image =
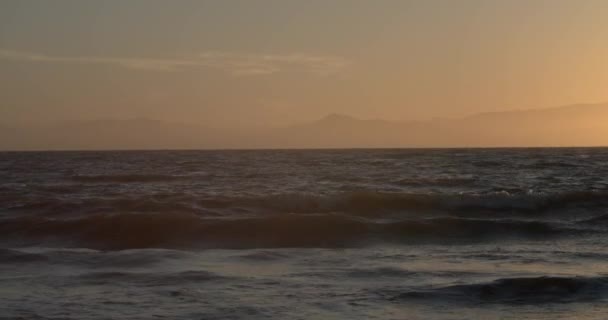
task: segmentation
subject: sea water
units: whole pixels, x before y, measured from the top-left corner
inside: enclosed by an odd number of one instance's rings
[[[553,149],[329,150],[52,152],[0,153],[0,319],[606,319],[608,310],[608,148],[563,148]]]

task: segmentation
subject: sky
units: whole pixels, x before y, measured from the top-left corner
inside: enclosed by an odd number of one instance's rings
[[[67,120],[147,118],[228,127],[280,125],[309,121],[335,112],[370,119],[406,120],[461,117],[482,112],[608,101],[608,1],[602,0],[305,0],[191,0],[70,0],[39,1],[29,0],[0,0],[0,122],[9,124],[54,122]]]

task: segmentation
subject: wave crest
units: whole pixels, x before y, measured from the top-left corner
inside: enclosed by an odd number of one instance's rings
[[[571,209],[587,209],[608,208],[608,192],[590,191],[556,193],[550,194],[533,194],[501,192],[495,192],[483,194],[451,194],[389,193],[366,191],[321,195],[296,193],[292,194],[277,194],[261,196],[229,196],[182,194],[156,194],[144,197],[66,199],[61,197],[37,197],[25,195],[15,196],[6,199],[7,203],[19,204],[6,208],[7,212],[13,212],[55,215],[97,213],[121,213],[128,212],[151,213],[181,212],[208,216],[227,215],[235,212],[268,213],[342,213],[358,215],[380,215],[384,213],[402,213],[439,212],[449,214],[455,213],[459,215],[496,213],[505,215],[556,212]]]
[[[511,220],[495,220],[448,218],[419,219],[388,222],[371,220],[339,214],[294,214],[266,215],[261,217],[212,219],[190,214],[96,214],[76,219],[52,219],[33,216],[0,220],[0,236],[8,240],[18,239],[34,244],[51,241],[72,242],[92,248],[106,249],[199,247],[208,248],[267,248],[290,247],[349,247],[363,245],[378,241],[383,242],[415,243],[426,242],[472,242],[519,238],[539,239],[573,233],[577,230],[558,227],[548,223]]]
[[[484,194],[431,194],[364,192],[353,192],[329,195],[286,194],[247,198],[236,198],[219,200],[215,203],[227,207],[236,206],[255,207],[275,211],[299,213],[323,213],[336,212],[359,213],[391,211],[459,211],[520,212],[524,213],[563,209],[575,207],[608,207],[608,192],[582,192],[568,192],[552,194],[514,194],[506,192],[499,192]]]

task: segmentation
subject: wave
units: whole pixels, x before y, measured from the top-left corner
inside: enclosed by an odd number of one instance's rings
[[[214,208],[212,201],[199,200],[198,198],[183,194],[156,194],[152,195],[131,197],[127,195],[123,197],[92,198],[76,199],[69,199],[58,197],[37,197],[23,198],[23,196],[16,196],[4,199],[8,203],[15,203],[5,211],[10,212],[15,212],[19,214],[31,214],[49,216],[58,216],[81,215],[95,213],[118,213],[122,212],[143,213],[166,213],[171,212],[190,213],[202,215],[216,215],[211,210],[207,210],[203,207],[208,203],[210,208]]]
[[[386,267],[381,268],[361,269],[352,269],[345,272],[346,277],[355,278],[370,279],[376,281],[383,278],[400,278],[400,279],[412,277],[418,273],[398,268]]]
[[[580,224],[597,227],[608,227],[608,214],[602,214],[604,215],[597,216],[587,219],[577,222]]]
[[[138,248],[270,248],[293,247],[352,247],[377,242],[408,243],[443,243],[491,241],[505,239],[542,239],[564,235],[573,235],[580,231],[543,222],[508,220],[495,220],[448,218],[434,218],[385,222],[338,214],[314,214],[305,215],[291,214],[267,215],[258,217],[213,219],[190,214],[97,214],[75,219],[55,219],[36,216],[29,216],[0,220],[0,239],[24,242],[28,245],[58,242],[64,245],[71,243],[90,248],[112,250]]]
[[[287,254],[280,253],[272,251],[257,251],[255,252],[246,254],[238,256],[239,259],[261,262],[281,260],[288,258]]]
[[[318,270],[292,273],[290,276],[299,277],[308,277],[332,279],[344,279],[347,281],[351,281],[354,279],[362,280],[381,281],[382,279],[394,281],[396,279],[405,280],[421,274],[416,271],[411,271],[395,267],[355,268],[338,268]],[[427,276],[430,274],[426,273],[424,274]]]
[[[592,278],[580,277],[533,277],[531,278],[504,278],[489,283],[458,285],[443,287],[429,290],[405,292],[394,297],[391,299],[402,301],[422,299],[470,302],[501,303],[533,304],[544,303],[560,303],[600,300],[608,295],[608,277],[596,277]]]
[[[521,165],[522,168],[537,169],[565,169],[576,168],[586,164],[584,162],[572,163],[564,161],[546,160],[538,160],[538,161]]]
[[[187,284],[195,282],[202,282],[216,280],[225,280],[226,277],[209,272],[200,270],[198,271],[186,271],[175,273],[156,273],[126,272],[95,272],[83,274],[75,277],[79,283],[83,282],[89,284],[101,285],[105,284],[126,283],[144,283],[148,286],[173,285],[180,284]]]
[[[389,193],[365,191],[321,195],[309,194],[277,194],[261,196],[231,196],[179,193],[155,194],[147,196],[120,196],[97,198],[67,198],[54,196],[18,195],[2,197],[9,206],[4,208],[5,216],[13,213],[52,216],[80,216],[86,214],[109,213],[186,213],[204,216],[225,216],[244,213],[257,214],[274,214],[295,213],[302,214],[341,213],[364,216],[376,216],[402,214],[437,213],[460,216],[484,216],[491,215],[504,217],[562,212],[566,210],[590,210],[608,208],[608,192],[590,191],[539,194],[496,192],[477,194],[432,193],[428,194],[416,193]]]
[[[474,185],[478,182],[476,178],[456,177],[448,177],[444,178],[412,178],[400,179],[394,183],[401,186],[416,187],[454,187],[469,186]]]
[[[0,264],[9,264],[48,263],[52,265],[77,265],[91,269],[118,268],[132,268],[152,265],[171,260],[186,259],[191,257],[189,252],[163,249],[144,249],[112,251],[103,251],[86,249],[80,248],[76,249],[64,248],[38,248],[33,252],[24,251],[17,249],[0,249]]]
[[[80,175],[70,176],[69,180],[76,182],[85,183],[143,183],[166,182],[188,179],[192,177],[184,176],[165,175],[151,174],[118,174],[116,175]]]
[[[30,253],[22,252],[17,250],[5,249],[0,249],[0,264],[4,264],[27,263],[35,263],[47,261],[48,259],[47,257],[41,254]]]
[[[376,213],[388,211],[431,211],[454,212],[520,212],[525,213],[550,211],[570,208],[597,207],[608,207],[608,192],[583,191],[546,194],[517,194],[505,192],[495,192],[483,194],[431,194],[409,193],[388,193],[363,191],[361,192],[349,192],[330,195],[284,194],[259,197],[241,198],[219,198],[214,201],[215,207],[233,207],[238,206],[258,208],[271,211],[302,213],[326,213],[335,212],[358,213]]]

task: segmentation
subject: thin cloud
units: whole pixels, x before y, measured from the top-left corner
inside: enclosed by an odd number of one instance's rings
[[[302,72],[325,76],[337,73],[352,62],[340,56],[326,56],[303,54],[245,54],[222,52],[206,52],[190,58],[159,59],[145,58],[104,57],[96,56],[56,56],[38,53],[0,49],[0,59],[18,61],[49,63],[84,64],[98,64],[112,65],[125,68],[158,71],[175,71],[202,68],[209,68],[222,70],[235,76],[267,75],[282,72]]]

